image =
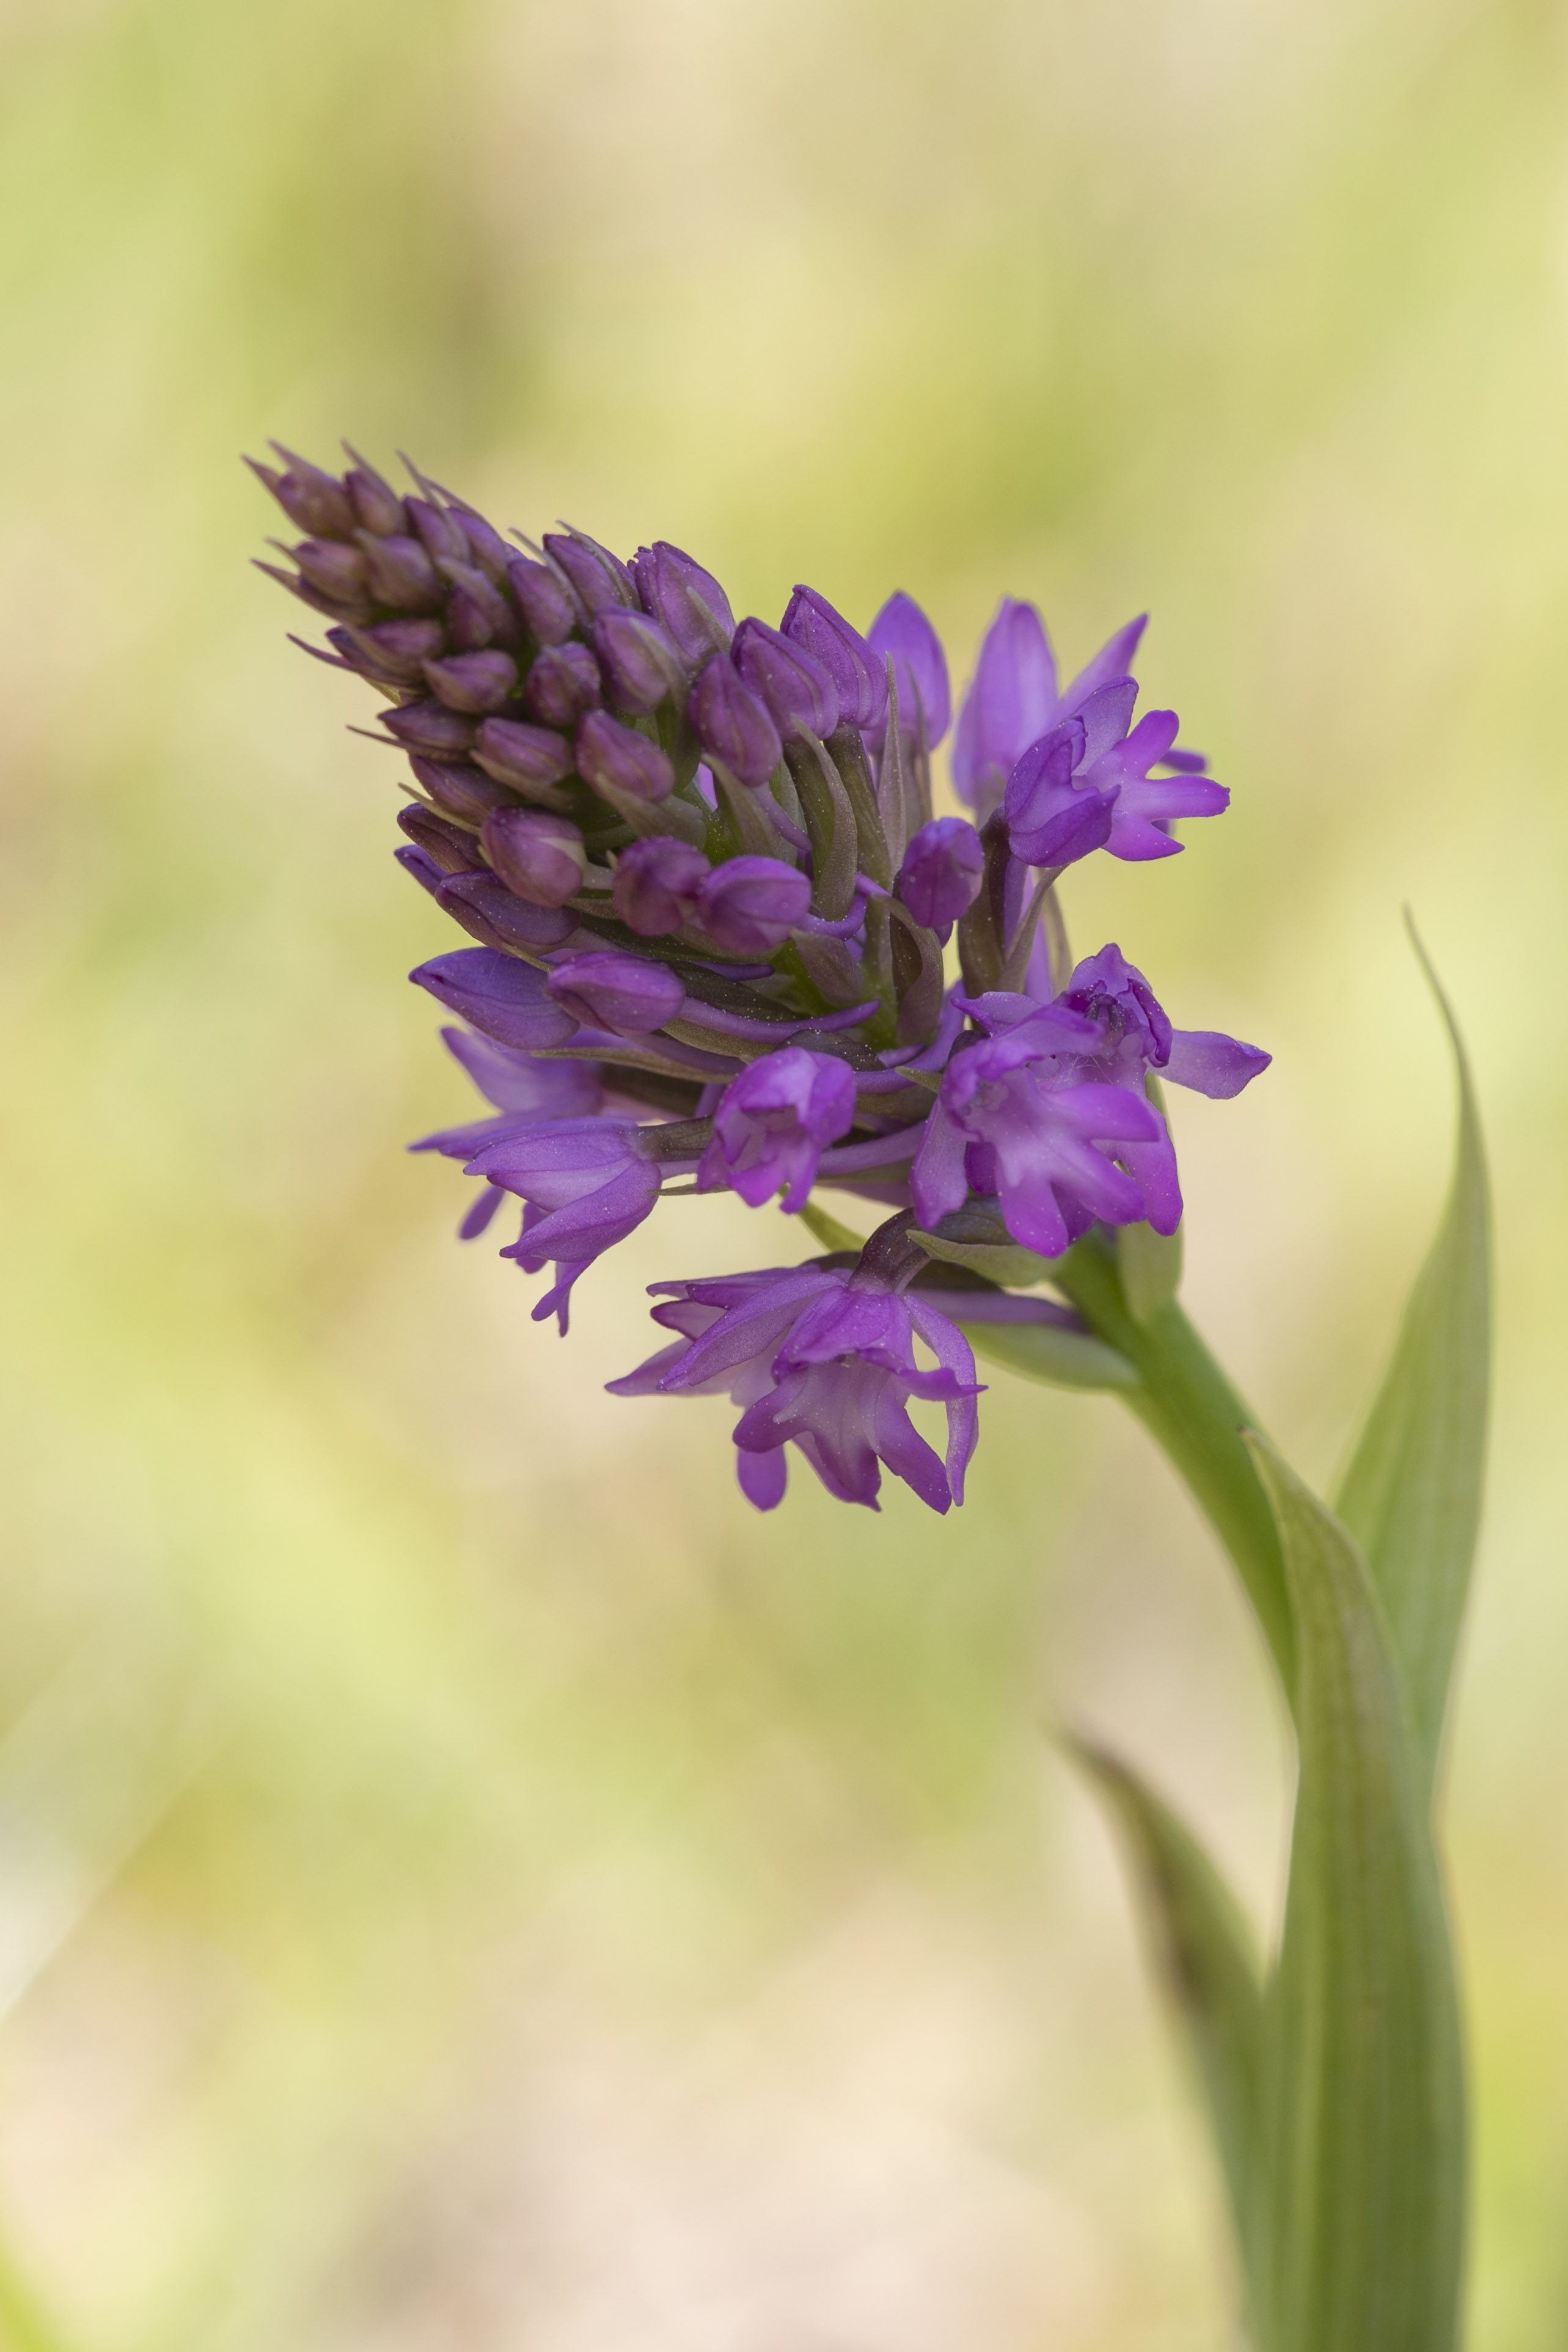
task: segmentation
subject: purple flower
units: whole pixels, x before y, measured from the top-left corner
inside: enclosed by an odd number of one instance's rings
[[[856,1081],[845,1062],[791,1045],[753,1063],[728,1087],[714,1115],[714,1135],[699,1169],[698,1190],[710,1191],[728,1183],[750,1206],[757,1207],[780,1192],[786,1213],[801,1210],[815,1181],[823,1150],[850,1131],[856,1114]]]
[[[1147,771],[1168,758],[1180,723],[1173,712],[1151,712],[1129,730],[1137,693],[1136,681],[1125,677],[1100,686],[1083,700],[1080,710],[1024,752],[1008,780],[1003,806],[1015,852],[1029,865],[1061,866],[1102,845],[1122,859],[1139,861],[1177,854],[1183,845],[1164,829],[1173,816],[1217,814],[1228,804],[1229,791],[1206,777],[1188,773],[1152,779]]]
[[[575,744],[576,772],[612,803],[619,796],[654,804],[670,796],[674,779],[672,764],[660,746],[601,711],[590,711],[579,724]]]
[[[1172,837],[1166,828],[1173,818],[1210,816],[1221,813],[1229,805],[1229,790],[1205,776],[1188,772],[1164,777],[1150,777],[1149,768],[1170,761],[1180,721],[1173,711],[1149,712],[1089,770],[1087,780],[1100,791],[1115,790],[1110,832],[1105,845],[1111,855],[1127,861],[1144,861],[1179,853],[1184,845]]]
[[[836,1498],[877,1508],[882,1464],[939,1513],[962,1501],[964,1473],[978,1438],[973,1357],[962,1333],[919,1294],[900,1294],[873,1274],[809,1265],[713,1280],[659,1284],[671,1301],[654,1309],[655,1319],[683,1336],[610,1389],[620,1395],[729,1392],[744,1409],[734,1434],[742,1488],[759,1508],[771,1509],[782,1500],[788,1477],[784,1447],[793,1441]],[[911,1397],[946,1405],[949,1434],[945,1463],[914,1430],[906,1408]],[[913,1354],[917,1336],[937,1359],[935,1370],[921,1370]]]
[[[689,555],[669,542],[662,541],[638,551],[631,567],[643,610],[661,625],[690,671],[700,668],[714,653],[726,651],[735,630],[732,611],[721,584]]]
[[[573,642],[543,649],[532,664],[524,687],[523,700],[530,718],[543,726],[571,730],[584,713],[595,708],[602,698],[602,681],[595,656],[586,646]]]
[[[700,891],[699,919],[711,940],[729,955],[769,957],[804,920],[810,906],[811,886],[806,877],[780,860],[756,856],[735,857],[710,870]]]
[[[916,921],[941,934],[944,938],[977,896],[984,874],[985,854],[975,828],[963,818],[936,818],[916,834],[906,850],[898,879],[898,893]]]
[[[1013,853],[1029,866],[1061,868],[1107,844],[1112,824],[1113,800],[1079,774],[1085,740],[1084,722],[1075,717],[1026,750],[1007,781],[1003,806]]]
[[[486,947],[450,951],[421,964],[408,977],[484,1035],[500,1044],[527,1053],[547,1051],[571,1041],[578,1022],[548,991],[544,973],[513,957]]]
[[[460,871],[440,879],[433,887],[443,909],[487,948],[536,955],[565,946],[578,928],[573,914],[519,897],[494,872],[483,869]]]
[[[1094,1023],[1100,1034],[1100,1045],[1081,1064],[1083,1075],[1108,1078],[1142,1090],[1145,1070],[1154,1071],[1174,1083],[1214,1098],[1232,1099],[1271,1062],[1268,1054],[1221,1033],[1175,1031],[1144,976],[1111,943],[1077,966],[1058,1003]]]
[[[473,756],[488,775],[528,797],[537,791],[549,791],[573,772],[572,748],[563,736],[546,728],[489,717],[479,728]]]
[[[689,714],[705,751],[746,785],[758,788],[767,782],[783,757],[781,738],[767,705],[745,685],[726,653],[711,657],[699,676],[689,699]]]
[[[913,736],[917,729],[917,711],[922,715],[927,743],[933,749],[945,735],[951,719],[951,698],[946,659],[938,636],[920,605],[900,591],[885,603],[868,631],[868,643],[879,657],[893,659],[899,702],[900,732]],[[886,732],[886,713],[876,728],[868,730],[868,739],[879,749]]]
[[[962,798],[987,814],[1023,753],[1060,723],[1078,713],[1091,694],[1127,671],[1147,623],[1142,615],[1116,633],[1065,691],[1058,693],[1056,658],[1039,613],[1032,604],[1005,597],[984,641],[973,678],[960,712],[952,761],[953,782]]]
[[[469,1163],[468,1171],[522,1198],[526,1206],[520,1241],[502,1253],[532,1275],[553,1260],[557,1278],[552,1289],[532,1309],[536,1321],[556,1311],[562,1334],[567,1330],[569,1300],[574,1284],[595,1259],[626,1237],[648,1215],[659,1193],[660,1167],[639,1150],[639,1129],[632,1122],[594,1118],[567,1118],[520,1129],[483,1147]]]
[[[617,913],[629,929],[647,938],[675,933],[696,913],[710,868],[702,851],[682,841],[665,836],[654,836],[633,842],[618,856],[613,885],[613,899]]]
[[[618,1036],[635,1037],[650,1034],[679,1016],[685,1003],[685,988],[670,967],[627,953],[607,950],[574,955],[558,961],[544,982],[551,1001],[587,1026],[603,1028]]]
[[[528,901],[542,907],[561,907],[582,888],[588,856],[580,830],[570,819],[540,810],[509,810],[494,812],[486,820],[480,835],[491,866],[510,890]]]
[[[834,679],[826,667],[807,649],[752,617],[741,622],[733,641],[731,656],[742,680],[766,707],[781,737],[788,740],[806,730],[821,738],[831,733],[839,721],[839,700]]]
[[[888,698],[885,667],[867,642],[825,598],[808,587],[797,584],[781,624],[781,635],[813,656],[829,674],[837,694],[839,724],[865,730],[876,727],[885,719]]]
[[[437,698],[452,709],[464,713],[484,715],[500,709],[515,690],[518,677],[517,665],[508,654],[496,648],[455,656],[448,660],[427,660],[423,664],[424,674]]]
[[[529,631],[542,647],[560,644],[570,637],[576,624],[576,614],[571,598],[559,577],[545,564],[516,556],[507,564],[507,578]]]
[[[570,1060],[541,1060],[456,1027],[441,1031],[445,1044],[499,1115],[434,1132],[408,1148],[415,1152],[433,1151],[467,1162],[489,1143],[550,1120],[596,1115],[602,1105],[603,1089],[598,1071],[594,1065]],[[487,1229],[504,1196],[500,1187],[487,1183],[458,1228],[463,1240],[474,1239]]]
[[[684,669],[677,648],[660,625],[643,614],[611,608],[598,613],[593,627],[594,646],[605,678],[608,699],[616,709],[625,715],[647,715],[684,685]]]
[[[636,607],[637,600],[637,590],[627,567],[605,549],[581,532],[546,533],[542,542],[544,550],[570,583],[585,614],[591,618],[604,609],[616,605]]]
[[[922,1222],[929,1224],[960,1205],[968,1192],[998,1196],[1008,1229],[1018,1242],[1049,1258],[1058,1255],[1098,1218],[1114,1225],[1147,1220],[1161,1233],[1174,1232],[1182,1209],[1174,1158],[1162,1117],[1149,1101],[1122,1084],[1081,1080],[1080,1066],[1104,1041],[1097,1024],[1059,1003],[1043,1007],[1024,997],[994,996],[978,1002],[997,1025],[994,1034],[954,1054],[911,1173],[913,1197]],[[1003,1007],[1018,1015],[1003,1027]]]

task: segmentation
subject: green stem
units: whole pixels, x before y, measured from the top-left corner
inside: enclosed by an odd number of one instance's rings
[[[1212,1523],[1237,1568],[1274,1658],[1288,1699],[1295,1703],[1295,1641],[1283,1559],[1270,1505],[1240,1433],[1257,1423],[1178,1304],[1173,1298],[1135,1318],[1128,1305],[1114,1256],[1092,1235],[1080,1242],[1053,1270],[1053,1278],[1100,1337],[1134,1364],[1141,1384],[1116,1391],[1162,1447]]]

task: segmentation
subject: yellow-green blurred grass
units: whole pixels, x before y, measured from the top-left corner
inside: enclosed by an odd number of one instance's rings
[[[1482,2119],[1476,2345],[1498,2352],[1553,2341],[1568,2305],[1557,2214],[1568,2159],[1562,1707],[1563,757],[1565,209],[1561,16],[1521,0],[1038,5],[337,5],[13,0],[0,14],[6,1317],[0,1950],[28,1980],[0,2032],[0,2231],[65,2339],[87,2346],[669,2352],[831,2341],[878,2352],[1213,2344],[1221,2326],[1213,2193],[1137,1968],[1113,1856],[1040,1736],[1065,1711],[1121,1737],[1197,1811],[1260,1905],[1276,1863],[1282,1759],[1255,1647],[1205,1538],[1114,1408],[996,1381],[966,1513],[938,1524],[900,1492],[875,1520],[806,1489],[764,1522],[733,1496],[723,1407],[618,1403],[600,1387],[651,1344],[637,1285],[798,1250],[776,1214],[677,1202],[585,1285],[569,1343],[528,1322],[529,1286],[452,1239],[458,1180],[399,1149],[462,1099],[405,972],[444,932],[389,862],[393,761],[340,730],[367,715],[352,685],[289,654],[282,599],[243,563],[274,521],[234,460],[272,433],[321,456],[345,429],[381,461],[397,446],[527,528],[565,513],[616,543],[673,534],[766,616],[805,575],[863,620],[894,584],[929,604],[961,673],[1001,591],[1038,596],[1068,662],[1148,604],[1148,698],[1176,702],[1237,799],[1175,864],[1074,877],[1074,937],[1117,937],[1188,1024],[1233,1026],[1279,1056],[1240,1104],[1180,1106],[1194,1307],[1302,1466],[1326,1476],[1373,1380],[1442,1188],[1447,1074],[1397,919],[1411,898],[1475,1044],[1502,1219],[1502,1424],[1452,1801]]]

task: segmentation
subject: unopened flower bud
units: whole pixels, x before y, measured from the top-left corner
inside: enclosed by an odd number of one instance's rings
[[[458,503],[450,510],[468,541],[471,560],[499,586],[505,583],[509,565],[515,552],[485,519],[470,508]]]
[[[951,719],[951,696],[945,655],[933,627],[917,603],[900,591],[889,599],[876,617],[868,634],[868,643],[879,657],[892,657],[898,690],[900,732],[913,737],[917,730],[917,710],[922,719],[927,744],[933,749],[946,733]]]
[[[668,697],[685,688],[685,671],[678,650],[659,624],[644,614],[616,608],[602,611],[594,621],[594,644],[604,673],[607,698],[615,709],[626,715],[647,715]]]
[[[782,756],[782,742],[770,710],[742,681],[727,655],[716,655],[700,674],[689,700],[689,714],[705,751],[746,785],[758,788],[768,782]]]
[[[676,932],[695,913],[711,868],[702,851],[686,843],[664,835],[637,840],[622,851],[616,862],[612,895],[616,911],[629,929],[642,936],[656,937]]]
[[[805,730],[820,737],[829,735],[839,721],[837,689],[826,667],[810,652],[753,617],[739,625],[731,656],[742,681],[767,708],[782,738],[790,739]]]
[[[488,1038],[525,1052],[544,1052],[570,1042],[577,1022],[548,992],[544,974],[515,958],[486,948],[454,950],[430,960],[411,972],[410,978]]]
[[[467,538],[455,518],[429,500],[411,497],[405,501],[412,530],[434,562],[452,562],[467,564],[470,552]]]
[[[381,624],[372,627],[329,632],[330,640],[336,644],[341,634],[348,638],[363,657],[369,673],[401,683],[417,684],[424,676],[426,662],[435,660],[444,651],[445,638],[440,622],[431,619],[412,619]]]
[[[729,601],[719,583],[689,556],[670,542],[661,541],[639,551],[632,568],[643,610],[662,625],[689,670],[696,670],[716,652],[726,652],[734,633],[734,619]]]
[[[433,610],[440,600],[440,583],[429,558],[416,539],[402,535],[379,538],[370,530],[361,530],[357,539],[364,553],[372,598],[378,604],[408,611]]]
[[[286,461],[286,470],[280,473],[259,461],[247,458],[246,463],[266,486],[296,527],[315,537],[342,538],[352,536],[356,521],[346,488],[336,478],[274,443],[273,447]]]
[[[407,750],[439,758],[461,757],[474,742],[475,730],[471,721],[437,701],[424,700],[384,710],[381,715],[382,724]]]
[[[673,788],[673,768],[661,747],[601,711],[591,711],[582,720],[577,730],[575,748],[577,772],[591,785],[611,795],[627,795],[653,803],[667,799]]]
[[[416,803],[406,803],[398,812],[397,825],[438,869],[441,877],[479,869],[481,861],[475,836]]]
[[[485,720],[479,730],[473,756],[490,776],[527,796],[534,789],[549,789],[573,772],[572,749],[562,736],[548,730],[519,722],[491,718]]]
[[[554,966],[546,983],[551,999],[584,1024],[630,1037],[649,1034],[679,1016],[685,1003],[685,990],[678,975],[668,966],[611,950],[574,956]]]
[[[766,957],[781,946],[809,911],[812,887],[805,875],[779,860],[763,856],[740,856],[710,869],[700,889],[698,920],[718,947],[733,955]]]
[[[404,503],[383,477],[351,450],[354,464],[345,478],[345,488],[352,501],[357,525],[380,537],[407,534],[408,523]]]
[[[971,906],[981,887],[986,857],[979,835],[968,822],[952,816],[935,819],[916,834],[906,851],[898,879],[898,894],[916,921],[943,935]]]
[[[444,661],[434,660],[424,663],[424,673],[435,695],[452,710],[483,716],[500,709],[510,698],[517,684],[517,668],[510,656],[498,650],[483,650],[460,655]]]
[[[503,950],[538,954],[563,946],[577,928],[574,916],[560,908],[545,907],[519,897],[493,872],[480,869],[462,872],[446,878],[437,895],[441,908],[483,945]]]
[[[455,652],[477,651],[495,643],[515,645],[518,639],[516,616],[510,602],[481,570],[444,558],[438,569],[451,586],[446,614],[447,635]]]
[[[322,595],[346,605],[361,604],[365,601],[369,578],[365,557],[356,547],[328,540],[308,540],[296,545],[290,552],[303,578]]]
[[[572,634],[576,624],[576,614],[565,588],[547,565],[514,556],[507,565],[507,577],[527,628],[539,645],[545,646],[564,642]]]
[[[515,805],[514,798],[505,786],[474,766],[413,757],[410,762],[416,780],[438,807],[477,827],[493,809]]]
[[[838,697],[840,724],[863,730],[879,727],[885,722],[888,697],[884,662],[858,631],[817,592],[797,584],[781,624],[781,635],[812,654],[832,677]]]
[[[536,906],[560,908],[581,888],[587,864],[587,853],[580,830],[569,818],[536,809],[497,812],[486,820],[480,835],[491,866],[510,890]]]
[[[602,697],[599,667],[592,651],[584,644],[568,643],[542,650],[530,669],[523,688],[524,704],[531,717],[542,724],[571,730],[584,714],[597,706]]]
[[[608,551],[581,533],[546,533],[542,543],[547,552],[566,577],[590,619],[600,611],[613,607],[636,608],[637,602],[637,587],[627,568]]]

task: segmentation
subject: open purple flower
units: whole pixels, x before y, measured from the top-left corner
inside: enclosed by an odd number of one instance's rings
[[[660,1166],[639,1150],[640,1129],[634,1122],[581,1117],[558,1118],[510,1133],[484,1146],[468,1163],[468,1171],[522,1198],[525,1204],[521,1238],[503,1253],[531,1275],[554,1261],[556,1283],[533,1309],[533,1320],[557,1313],[560,1331],[566,1333],[571,1288],[591,1263],[637,1228],[650,1213],[660,1190]]]
[[[671,1302],[654,1309],[655,1320],[684,1336],[610,1389],[618,1395],[729,1392],[744,1409],[734,1433],[741,1486],[758,1508],[773,1509],[783,1497],[788,1478],[784,1445],[794,1442],[835,1497],[877,1508],[882,1464],[939,1513],[962,1501],[964,1473],[978,1438],[973,1356],[961,1331],[921,1296],[900,1291],[874,1274],[810,1265],[736,1277],[655,1285]],[[944,1461],[914,1429],[907,1412],[910,1398],[942,1402],[947,1409],[948,1444]],[[917,1336],[937,1359],[933,1370],[921,1370],[913,1353]]]
[[[714,1135],[699,1169],[698,1190],[708,1191],[727,1184],[755,1208],[781,1191],[785,1212],[803,1208],[817,1173],[823,1151],[850,1130],[856,1112],[855,1076],[844,1062],[791,1045],[752,1063],[728,1087],[714,1115]]]
[[[414,1152],[434,1151],[467,1162],[489,1145],[531,1128],[559,1119],[593,1117],[601,1109],[604,1090],[598,1067],[589,1062],[537,1058],[465,1030],[447,1026],[441,1033],[444,1042],[497,1114],[434,1132],[408,1147]],[[461,1239],[473,1239],[486,1230],[505,1196],[500,1187],[488,1181],[458,1227]]]
[[[1081,709],[1092,693],[1128,671],[1147,622],[1142,615],[1115,634],[1064,691],[1058,691],[1056,657],[1039,613],[1033,604],[1005,597],[982,645],[975,674],[960,712],[952,758],[953,782],[961,797],[975,807],[982,819],[995,806],[1016,763],[1033,744]]]
[[[1077,966],[1058,1004],[1093,1022],[1102,1040],[1093,1055],[1079,1065],[1081,1076],[1103,1077],[1142,1090],[1146,1070],[1213,1098],[1231,1099],[1270,1064],[1268,1054],[1221,1033],[1175,1030],[1143,975],[1111,943]],[[976,1004],[970,1009],[983,1020]]]

